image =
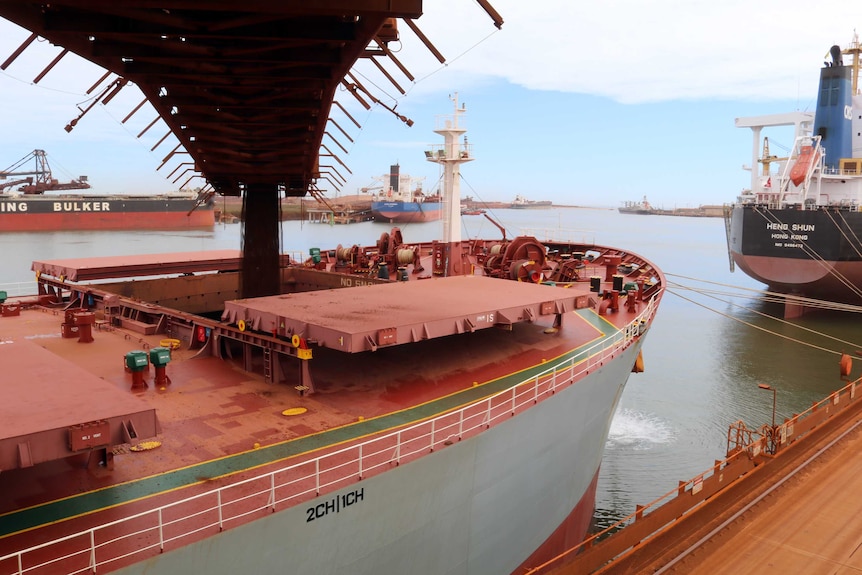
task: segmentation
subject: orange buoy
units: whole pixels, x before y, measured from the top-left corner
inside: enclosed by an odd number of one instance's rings
[[[852,358],[847,354],[842,354],[839,362],[840,372],[841,377],[849,377],[852,367]]]
[[[642,355],[642,351],[639,351],[638,355],[632,368],[632,373],[640,373],[644,371],[644,361]]]

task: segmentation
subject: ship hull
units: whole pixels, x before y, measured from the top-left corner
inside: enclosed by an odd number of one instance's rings
[[[179,229],[212,227],[214,223],[214,211],[211,202],[196,207],[197,200],[183,197],[157,196],[42,196],[36,197],[10,196],[0,198],[0,231],[110,230],[131,229]]]
[[[553,202],[549,201],[533,201],[535,202],[519,203],[515,203],[511,204],[510,208],[515,209],[548,209],[553,207]]]
[[[522,572],[521,568],[536,565],[582,540],[589,526],[594,508],[596,481],[610,423],[641,344],[642,338],[578,382],[483,433],[368,479],[348,488],[263,517],[247,524],[148,559],[119,571],[124,574],[183,572],[217,575],[247,571],[252,564],[256,573],[334,574],[339,573],[401,573],[494,574]]]
[[[72,314],[72,322],[105,313],[110,301],[113,327],[96,334],[100,357],[130,357],[129,330],[152,347],[181,344],[170,366],[172,384],[138,391],[144,403],[159,402],[161,449],[148,458],[119,451],[112,485],[92,481],[85,469],[63,471],[35,465],[1,475],[0,481],[12,491],[13,483],[53,486],[39,506],[31,498],[9,499],[0,512],[0,564],[39,565],[61,556],[123,573],[207,572],[217,574],[245,571],[307,573],[517,573],[555,557],[583,539],[591,523],[598,474],[610,424],[660,297],[661,274],[644,259],[625,255],[654,280],[623,296],[626,304],[612,310],[593,300],[586,281],[572,282],[569,289],[470,275],[394,282],[334,273],[326,269],[345,264],[335,251],[324,251],[317,271],[300,265],[285,268],[284,284],[318,288],[269,297],[237,300],[234,266],[218,252],[191,262],[183,254],[140,257],[118,269],[112,258],[35,262],[41,294],[59,282],[115,278],[177,270],[175,264],[224,273],[183,274],[173,278],[134,280],[88,287],[95,311]],[[37,336],[56,332],[58,317],[27,309],[8,320],[6,337],[24,347]],[[210,293],[227,294],[221,323],[199,317],[192,326],[182,322],[191,315],[140,301],[200,303]],[[88,363],[75,379],[97,388],[127,387],[129,376],[114,362]],[[277,335],[300,320],[310,325],[304,332],[316,343],[300,375],[283,350],[305,350],[302,336],[291,337],[289,349]],[[591,248],[600,255],[576,268],[591,278],[620,268],[619,250]],[[267,373],[264,353],[243,339],[248,331],[277,343]],[[14,380],[24,389],[57,388],[25,369]],[[21,433],[8,428],[0,440],[17,464]],[[78,342],[62,337],[55,340],[57,354],[80,357]],[[523,251],[537,244],[531,237],[515,239],[508,249]],[[423,268],[432,269],[434,245],[422,244]],[[51,420],[42,425],[63,440],[68,428]],[[48,372],[70,372],[68,361],[57,355]],[[171,340],[154,331],[159,323],[172,325]],[[276,318],[274,335],[253,331]],[[82,414],[72,420],[100,421],[107,416]],[[307,380],[317,391],[304,398],[301,384]],[[79,563],[71,564],[51,573],[76,573]],[[304,406],[290,423],[286,417],[296,404]],[[358,318],[359,333],[344,318]],[[81,494],[78,481],[94,487]]]
[[[441,220],[442,215],[442,203],[438,202],[425,202],[421,203],[415,202],[387,201],[379,202],[376,201],[372,203],[372,214],[374,221],[378,222],[393,223],[414,223]]]
[[[621,214],[649,215],[653,213],[653,210],[644,208],[618,208],[618,212]]]
[[[859,297],[848,285],[862,285],[862,256],[859,249],[859,240],[862,236],[862,213],[838,208],[800,210],[796,209],[769,209],[759,206],[739,205],[734,207],[731,215],[729,245],[733,261],[747,275],[766,284],[774,291],[837,301],[858,301]]]

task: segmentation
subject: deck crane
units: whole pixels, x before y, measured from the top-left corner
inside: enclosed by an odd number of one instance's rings
[[[46,191],[88,189],[91,187],[87,180],[87,176],[82,176],[67,183],[61,183],[53,177],[47,158],[46,151],[37,149],[32,152],[5,170],[0,171],[0,192],[5,192],[18,185],[17,191],[27,194],[41,194]],[[32,169],[27,169],[26,164],[32,161],[36,166]],[[10,177],[17,177],[18,179],[6,180]]]
[[[763,176],[770,176],[770,164],[773,162],[785,161],[789,159],[789,157],[780,157],[770,154],[768,137],[764,137],[763,144],[763,149],[761,158],[757,161],[763,165],[762,172]]]

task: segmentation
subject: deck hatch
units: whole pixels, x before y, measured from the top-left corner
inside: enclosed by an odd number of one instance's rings
[[[513,323],[535,321],[558,311],[576,309],[574,290],[559,289],[529,282],[507,281],[480,276],[456,276],[405,282],[396,282],[230,301],[226,302],[221,321],[232,323],[243,317],[246,324],[266,333],[276,330],[280,336],[289,338],[296,334],[313,344],[350,353],[372,351],[382,346],[407,344],[422,339],[431,339],[496,327],[510,327]]]
[[[15,339],[2,342],[0,346],[0,363],[8,377],[0,388],[0,469],[12,469],[64,458],[82,451],[126,443],[122,430],[122,421],[133,420],[142,437],[154,437],[160,430],[156,410],[138,398],[41,346],[28,340]],[[69,346],[77,343],[60,340],[53,345]],[[31,409],[38,404],[39,410]]]
[[[242,265],[241,253],[237,250],[212,250],[206,251],[100,257],[34,261],[31,268],[35,272],[58,278],[63,277],[71,281],[86,281],[160,275],[238,271]],[[290,256],[282,255],[282,265],[287,265]]]

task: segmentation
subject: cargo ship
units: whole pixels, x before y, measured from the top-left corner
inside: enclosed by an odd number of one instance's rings
[[[373,190],[371,209],[373,221],[387,223],[415,223],[441,220],[443,209],[443,205],[439,194],[427,195],[422,191],[421,181],[400,173],[400,166],[396,164],[390,167],[390,173],[380,179],[385,183],[379,187],[361,189],[365,192]]]
[[[111,230],[158,229],[183,229],[210,228],[214,225],[214,204],[211,194],[204,192],[181,192],[159,195],[104,195],[77,193],[56,193],[74,190],[86,190],[92,188],[85,175],[64,183],[54,178],[45,151],[37,149],[0,173],[0,231]],[[31,161],[34,165],[26,168]]]
[[[860,46],[857,35],[846,50],[834,45],[830,51],[830,58],[821,69],[817,104],[814,113],[798,112],[736,119],[736,126],[752,129],[751,184],[726,211],[727,237],[732,269],[737,266],[746,274],[780,293],[847,303],[862,304],[862,162],[862,99],[858,87]],[[767,130],[793,132],[793,143],[785,157],[770,154]],[[803,314],[805,306],[787,301],[786,315]]]
[[[530,209],[534,208],[545,209],[553,207],[553,202],[549,200],[530,200],[525,197],[517,194],[513,202],[508,206],[513,209]]]
[[[649,215],[657,213],[657,211],[649,202],[645,195],[641,201],[625,201],[622,206],[618,208],[618,212],[622,214],[626,214]]]
[[[457,101],[438,155],[447,207],[441,241],[411,242],[396,226],[371,243],[310,250],[302,262],[282,256],[280,295],[239,299],[239,253],[231,251],[33,262],[39,289],[32,296],[8,298],[0,305],[0,356],[6,377],[0,393],[0,571],[18,573],[238,573],[523,573],[583,539],[592,521],[599,470],[611,421],[630,374],[643,370],[642,347],[662,298],[666,278],[653,263],[628,249],[528,236],[507,238],[502,225],[499,237],[461,239],[459,165],[472,159],[461,143]]]

